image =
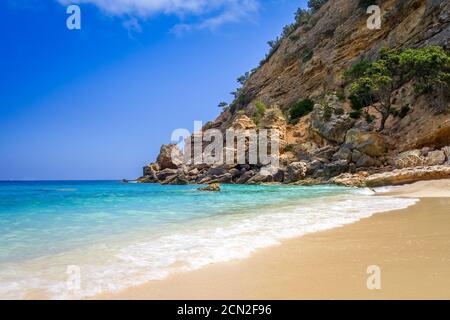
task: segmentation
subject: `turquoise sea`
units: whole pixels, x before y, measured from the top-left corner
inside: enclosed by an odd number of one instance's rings
[[[112,181],[78,182],[0,182],[0,299],[44,297],[55,299],[81,298],[107,291],[115,291],[151,280],[163,279],[172,273],[197,269],[209,264],[248,257],[257,249],[279,244],[281,240],[351,223],[379,212],[403,208],[414,204],[416,200],[377,196],[368,190],[329,186],[302,187],[286,186],[253,186],[225,185],[222,193],[208,193],[197,191],[198,186],[169,186],[128,184]],[[75,289],[67,286],[74,265],[79,271],[80,285]]]

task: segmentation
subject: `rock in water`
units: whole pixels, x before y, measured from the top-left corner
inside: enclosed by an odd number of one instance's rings
[[[220,184],[216,183],[213,183],[209,185],[206,187],[197,189],[200,191],[218,192],[222,191],[221,190]]]

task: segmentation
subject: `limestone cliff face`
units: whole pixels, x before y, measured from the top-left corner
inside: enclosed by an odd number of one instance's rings
[[[395,169],[396,159],[404,152],[420,148],[424,160],[428,152],[444,150],[450,143],[450,112],[437,112],[437,98],[416,95],[411,84],[404,85],[391,97],[394,107],[408,105],[411,111],[404,118],[390,117],[382,134],[375,133],[376,125],[380,120],[374,111],[374,123],[349,118],[350,104],[337,96],[348,96],[348,87],[342,75],[354,62],[364,57],[373,61],[381,48],[415,48],[433,45],[438,45],[450,51],[450,2],[437,0],[379,0],[383,22],[380,30],[370,30],[367,26],[368,15],[358,0],[329,0],[320,10],[313,15],[307,24],[298,27],[281,41],[275,51],[250,76],[243,87],[240,96],[215,120],[206,126],[224,131],[231,127],[254,128],[275,128],[281,131],[282,163],[284,167],[284,177],[279,173],[265,181],[260,179],[256,182],[291,182],[293,176],[298,176],[302,179],[321,180],[349,172],[369,171],[373,173]],[[312,113],[301,119],[297,125],[290,125],[283,115],[295,102],[307,98],[313,99],[317,104]],[[261,167],[235,166],[224,169],[225,181],[242,183],[255,180]],[[179,167],[189,183],[217,181],[223,182],[217,174],[208,181],[207,167]],[[269,109],[256,125],[254,121],[258,103],[263,102]],[[341,113],[326,117],[320,103],[324,101],[335,110],[340,109]],[[434,164],[441,165],[450,160],[447,156]],[[447,98],[444,103],[449,109],[449,102]],[[425,160],[421,165],[430,165]],[[159,182],[152,178],[149,182]],[[296,168],[301,168],[301,175]]]
[[[243,90],[246,97],[245,102],[260,100],[270,105],[275,104],[285,109],[301,98],[310,97],[319,97],[328,92],[342,89],[344,84],[342,77],[344,70],[361,57],[374,58],[382,47],[395,48],[418,47],[428,45],[439,45],[449,49],[450,28],[449,2],[436,0],[391,0],[381,1],[382,25],[381,30],[368,30],[366,8],[358,7],[359,0],[331,0],[316,13],[307,26],[300,27],[289,36],[285,38],[270,59],[252,75]],[[302,59],[302,54],[307,50],[312,52],[312,58],[305,63]],[[237,105],[237,109],[249,107],[245,103]]]
[[[395,48],[421,47],[428,45],[439,45],[450,50],[450,5],[449,1],[429,0],[391,0],[381,1],[382,25],[381,30],[368,30],[366,8],[359,7],[359,0],[330,0],[316,13],[307,26],[300,27],[282,41],[279,47],[270,58],[249,79],[243,89],[243,98],[235,103],[234,108],[239,110],[252,108],[257,100],[269,105],[277,105],[284,110],[300,99],[308,97],[318,99],[326,93],[343,90],[345,85],[342,75],[354,62],[363,57],[374,59],[382,47]],[[310,50],[313,54],[309,61],[304,62],[301,55]],[[219,120],[227,125],[222,116]]]

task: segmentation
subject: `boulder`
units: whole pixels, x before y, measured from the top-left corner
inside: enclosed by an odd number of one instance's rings
[[[348,161],[344,160],[340,160],[327,164],[324,165],[324,175],[327,177],[334,177],[346,172],[348,172],[349,168],[349,164]]]
[[[283,169],[279,169],[276,174],[273,175],[273,182],[279,183],[283,183],[285,178],[286,173],[285,172]]]
[[[156,176],[159,181],[164,181],[177,175],[178,174],[178,170],[172,169],[165,169],[156,173]]]
[[[178,175],[169,178],[161,183],[163,185],[187,185],[189,184],[189,180],[187,178],[184,174],[176,174]]]
[[[191,170],[188,172],[188,175],[193,176],[197,176],[200,172],[198,168],[195,168]]]
[[[287,171],[286,182],[292,183],[297,181],[302,180],[305,178],[307,170],[307,163],[303,162],[294,162],[287,167]]]
[[[234,168],[230,170],[229,173],[230,175],[231,173],[232,179],[235,179],[239,177],[240,176],[242,176],[240,175],[246,171],[242,172],[236,168]]]
[[[143,176],[152,176],[158,171],[160,171],[159,165],[157,163],[153,163],[143,168]]]
[[[138,179],[137,180],[138,183],[159,183],[159,180],[154,177],[150,176],[145,176],[143,177],[142,177]]]
[[[272,182],[272,177],[263,175],[261,173],[257,173],[247,181],[246,184],[253,185],[259,185],[257,184]]]
[[[387,150],[386,143],[383,137],[379,133],[373,132],[364,132],[357,129],[352,129],[347,132],[345,143],[353,145],[355,149],[372,157],[378,157],[384,154]]]
[[[223,175],[216,178],[215,180],[220,183],[229,184],[227,183],[232,183],[233,177],[231,173],[227,173]]]
[[[426,157],[431,151],[432,151],[434,150],[429,147],[425,147],[421,149],[422,156]]]
[[[395,157],[393,163],[394,161],[394,166],[399,169],[406,168],[422,166],[424,162],[424,158],[422,156],[422,151],[420,150],[409,150],[411,151],[404,152]]]
[[[356,164],[362,156],[363,154],[361,152],[356,149],[354,149],[352,153],[352,162]]]
[[[443,151],[445,155],[447,160],[447,164],[450,164],[450,146],[446,146],[448,147],[445,147],[441,150]]]
[[[300,150],[302,151],[297,152],[296,157],[299,161],[311,161],[311,157],[306,151]]]
[[[201,191],[216,192],[220,192],[221,190],[220,184],[218,183],[212,183],[207,186],[207,187],[200,188],[197,190]]]
[[[324,168],[323,168],[316,170],[313,176],[311,177],[314,179],[321,179],[326,177],[326,175],[324,171]]]
[[[450,166],[433,166],[429,167],[422,167],[399,169],[389,172],[382,173],[373,175],[366,178],[365,183],[368,187],[378,187],[390,185],[399,185],[413,183],[419,181],[427,180],[446,179],[450,179]]]
[[[143,171],[144,175],[139,181],[145,183],[155,183],[159,182],[159,179],[157,177],[157,171],[159,170],[159,166],[156,164],[151,164],[147,166],[145,166]]]
[[[248,171],[245,171],[236,181],[237,184],[243,184],[245,183],[252,178],[255,174],[256,173],[252,170]]]
[[[320,148],[313,152],[313,157],[316,158],[328,161],[331,159],[336,152],[337,148],[331,146],[327,146],[327,147]]]
[[[209,184],[214,182],[215,180],[215,178],[213,177],[209,177],[201,176],[197,178],[196,183],[199,184]]]
[[[355,122],[354,120],[347,115],[334,115],[329,119],[325,119],[324,114],[324,108],[317,104],[311,114],[311,130],[316,133],[323,138],[329,141],[336,143],[344,143],[346,135],[348,130],[352,128]]]
[[[356,165],[357,168],[362,168],[377,167],[382,165],[382,163],[377,159],[371,157],[365,154],[362,154],[362,155],[357,162]]]
[[[337,153],[334,154],[332,158],[333,161],[345,160],[349,162],[352,161],[352,150],[345,146],[342,146]]]
[[[429,152],[428,153],[424,160],[424,165],[429,166],[441,165],[445,163],[446,161],[446,156],[444,152],[445,151],[438,150]]]
[[[259,183],[280,183],[284,181],[285,172],[281,168],[274,166],[270,165],[266,165],[268,166],[263,167],[257,174],[250,179],[248,181],[249,184],[254,183],[258,184]]]
[[[183,159],[183,155],[182,153],[176,144],[170,144],[168,145],[163,145],[161,148],[159,155],[157,159],[157,163],[159,166],[160,170],[169,169],[176,169],[180,168],[183,164],[184,163]]]
[[[307,167],[306,176],[317,176],[317,171],[322,169],[323,167],[323,163],[320,161],[318,160],[314,160],[310,162],[307,162]]]
[[[208,170],[206,174],[208,176],[220,176],[224,175],[234,168],[234,166],[228,165],[223,165],[219,166],[213,167]]]
[[[365,185],[365,180],[368,175],[367,173],[363,172],[357,174],[353,174],[345,173],[334,178],[329,181],[332,183],[338,185],[350,187],[364,187]]]

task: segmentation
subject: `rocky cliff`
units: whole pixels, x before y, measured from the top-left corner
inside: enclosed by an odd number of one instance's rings
[[[308,12],[308,20],[293,24],[280,40],[276,42],[267,58],[246,78],[233,103],[215,120],[207,124],[205,129],[215,128],[223,132],[228,128],[253,129],[276,129],[280,131],[281,143],[280,168],[261,175],[262,165],[185,165],[177,147],[173,145],[163,145],[158,161],[144,168],[144,176],[138,181],[170,184],[207,183],[215,182],[228,183],[262,183],[273,182],[302,184],[331,182],[344,184],[363,185],[375,174],[390,173],[389,184],[395,184],[395,172],[412,168],[433,173],[430,177],[449,177],[450,122],[448,86],[439,93],[418,94],[412,81],[403,83],[390,93],[391,113],[382,132],[377,132],[381,118],[376,105],[368,107],[364,117],[351,117],[352,107],[349,100],[350,86],[344,74],[355,62],[363,60],[376,61],[382,48],[400,49],[439,46],[448,54],[450,49],[450,2],[435,0],[396,0],[374,1],[348,0],[329,0],[318,11]],[[289,111],[296,102],[309,98],[315,103],[313,111],[294,122],[289,118]],[[367,27],[367,2],[377,3],[381,9],[381,28],[372,30]],[[399,173],[406,182],[415,179],[409,170],[407,179]],[[425,174],[417,174],[418,179],[427,179]]]

